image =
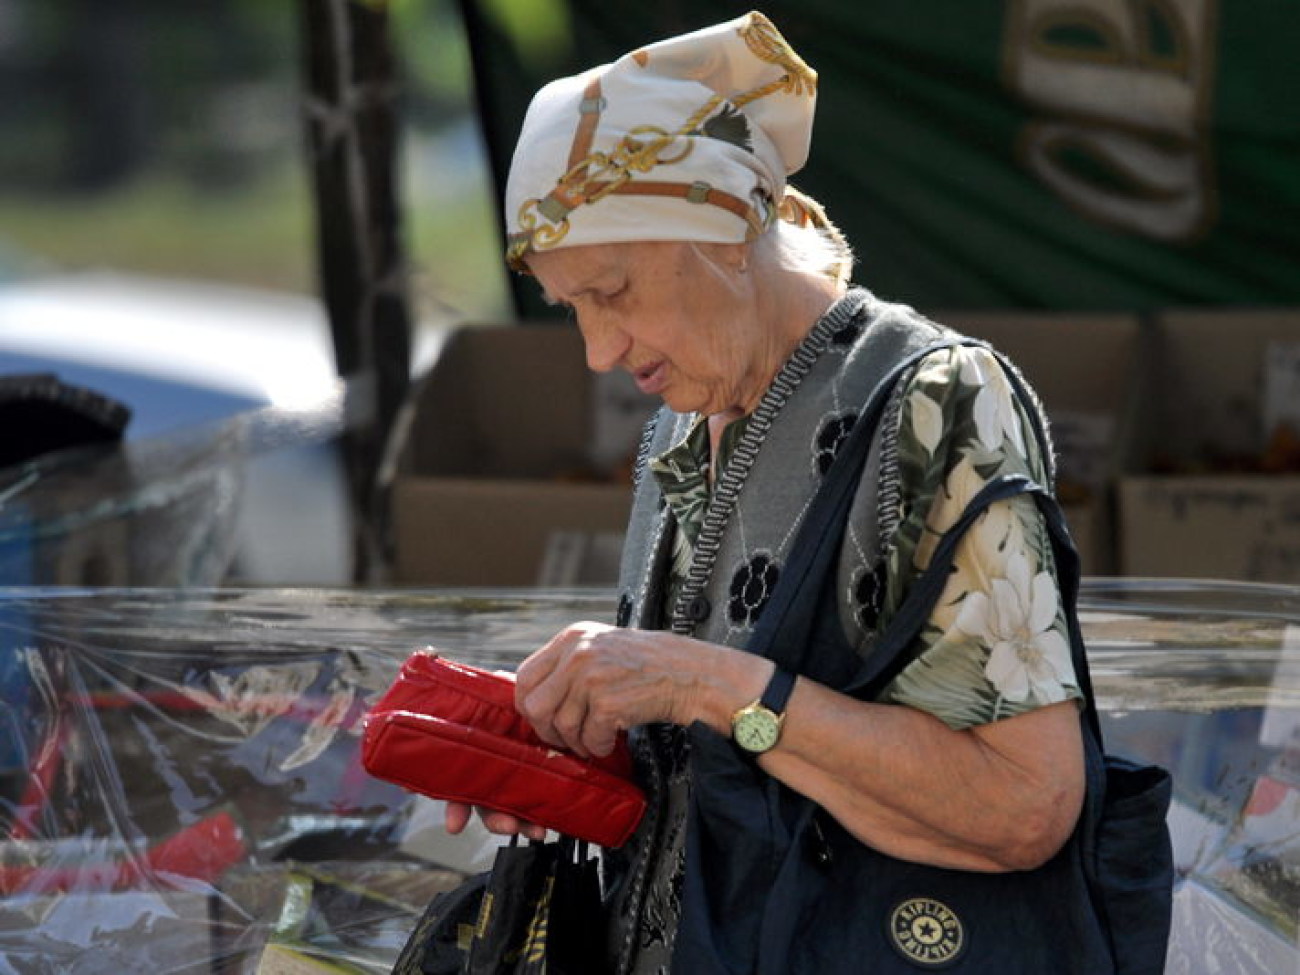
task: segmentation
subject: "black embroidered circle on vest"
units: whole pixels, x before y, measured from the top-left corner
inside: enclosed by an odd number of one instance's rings
[[[873,569],[859,569],[852,587],[852,601],[857,620],[864,630],[869,633],[876,629],[884,603],[887,571],[886,561],[882,557]]]
[[[829,418],[823,423],[817,434],[814,449],[814,463],[818,474],[824,476],[832,465],[843,443],[848,436],[857,419],[857,412],[850,412]]]
[[[772,559],[769,553],[760,552],[737,570],[732,579],[728,607],[728,618],[734,625],[754,625],[771,596],[779,578],[780,568]]]
[[[616,611],[615,622],[616,626],[621,627],[627,627],[630,623],[632,611],[632,602],[631,598],[626,592],[620,595]]]

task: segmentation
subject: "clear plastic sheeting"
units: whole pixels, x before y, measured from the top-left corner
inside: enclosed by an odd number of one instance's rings
[[[240,525],[259,518],[260,490],[307,499],[324,514],[331,503],[343,507],[328,491],[330,472],[322,469],[322,457],[334,448],[344,429],[344,392],[341,383],[335,395],[309,409],[295,410],[271,407],[247,411],[231,418],[141,440],[58,451],[0,470],[0,585],[212,586],[244,570],[243,562],[259,559],[259,547],[271,542],[282,547],[295,539],[275,538],[275,526],[263,516],[253,524],[266,541]],[[312,552],[313,539],[296,539]]]
[[[479,831],[453,840],[441,830],[441,807],[366,775],[358,760],[362,718],[409,652],[425,645],[479,666],[509,668],[573,619],[611,619],[616,601],[608,592],[364,592],[348,590],[0,590],[0,973],[169,973],[386,972],[428,899],[489,862],[498,840]],[[1272,973],[1300,970],[1300,590],[1254,586],[1090,580],[1083,613],[1109,748],[1165,763],[1175,774],[1176,797],[1171,816],[1179,874],[1170,973]]]
[[[1166,971],[1180,975],[1268,975],[1300,971],[1300,589],[1246,584],[1093,579],[1086,587],[1082,619],[1109,749],[1158,761],[1174,772],[1175,793],[1170,822],[1179,881],[1175,892],[1174,925]]]

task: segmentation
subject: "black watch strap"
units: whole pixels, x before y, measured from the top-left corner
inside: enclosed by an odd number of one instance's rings
[[[760,705],[778,715],[783,714],[785,710],[796,680],[796,675],[792,672],[777,666],[759,701]]]

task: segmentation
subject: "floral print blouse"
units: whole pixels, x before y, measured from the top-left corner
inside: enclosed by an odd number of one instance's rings
[[[927,711],[959,730],[1071,698],[1079,699],[1047,532],[1030,497],[994,505],[971,529],[956,550],[953,574],[924,631],[913,661],[886,691],[886,700]],[[903,393],[897,444],[900,491],[897,531],[885,545],[885,592],[878,630],[886,626],[911,584],[926,567],[940,537],[987,482],[1003,474],[1022,474],[1045,484],[1049,475],[1030,421],[999,362],[983,347],[955,346],[933,353],[920,363]],[[700,417],[680,444],[648,463],[678,523],[673,562],[673,576],[683,574],[707,504],[709,451],[706,419]],[[723,433],[721,461],[738,439],[743,420],[735,422]]]

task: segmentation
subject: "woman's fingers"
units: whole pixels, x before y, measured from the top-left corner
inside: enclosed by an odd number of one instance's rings
[[[552,713],[550,720],[550,726],[563,747],[583,757],[590,757],[584,739],[588,710],[588,701],[586,693],[570,692],[561,699],[559,705]]]
[[[544,840],[547,831],[545,827],[525,821],[514,815],[484,808],[480,808],[479,813],[486,829],[493,834],[511,836],[520,834],[531,840]]]
[[[522,682],[517,687],[517,705],[544,740],[584,756],[610,752],[617,728],[663,717],[652,713],[631,714],[629,689],[656,678],[653,642],[644,635],[596,623],[578,623],[564,630],[526,662],[530,664]]]
[[[580,745],[582,724],[587,710],[586,697],[589,692],[583,685],[583,657],[588,650],[592,628],[598,628],[599,624],[578,623],[565,629],[521,664],[516,675],[516,706],[543,739],[554,746],[575,750],[575,743]]]
[[[450,801],[445,803],[444,824],[448,834],[457,835],[464,831],[475,810],[487,831],[499,835],[510,835],[523,834],[527,839],[539,840],[544,839],[547,831],[545,827],[521,819],[513,815],[483,807],[475,808],[466,803]]]
[[[571,628],[567,628],[556,635],[545,645],[525,659],[516,670],[516,692],[517,700],[545,681],[564,658],[563,647],[569,638]]]
[[[471,814],[471,808],[469,804],[459,802],[449,801],[445,804],[444,823],[446,830],[449,834],[456,835],[462,832],[468,824]]]
[[[715,684],[720,648],[664,633],[612,627],[584,621],[566,628],[521,664],[517,673],[516,705],[544,741],[585,756],[609,754],[619,732],[633,726],[661,720],[687,724],[696,718],[694,703],[702,686]]]

